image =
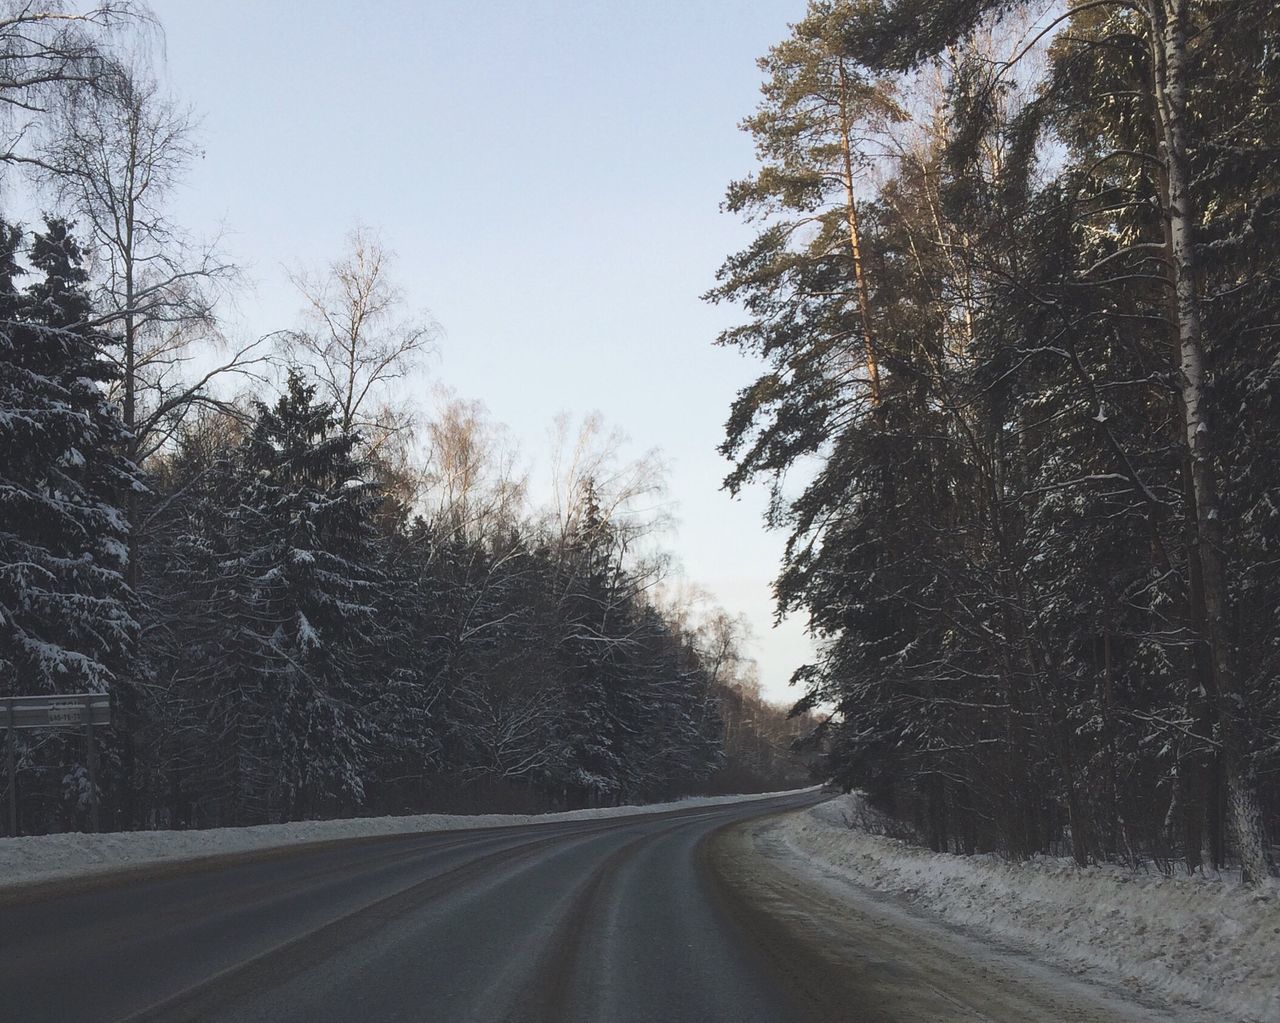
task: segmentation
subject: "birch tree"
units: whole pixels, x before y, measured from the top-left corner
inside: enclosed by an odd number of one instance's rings
[[[58,0],[6,0],[0,7],[0,164],[30,168],[48,167],[36,146],[48,138],[53,128],[52,114],[62,104],[83,93],[114,87],[122,72],[112,44],[126,28],[141,28],[149,19],[146,8],[129,0],[107,0],[79,11]]]
[[[343,429],[361,433],[374,450],[406,432],[412,419],[393,391],[395,384],[405,378],[431,350],[440,329],[427,314],[408,311],[405,293],[393,278],[395,257],[372,230],[359,226],[348,233],[346,253],[321,271],[297,270],[289,276],[304,302],[302,327],[281,337],[286,357],[314,373],[325,399],[336,404]]]
[[[227,353],[193,380],[183,374],[193,347],[225,348],[214,313],[217,300],[238,273],[212,246],[193,243],[165,209],[199,155],[194,114],[163,93],[143,70],[120,71],[109,86],[80,94],[61,107],[56,131],[42,150],[46,184],[60,205],[76,215],[94,254],[99,288],[95,303],[98,322],[116,341],[103,351],[118,366],[117,398],[133,440],[130,454],[140,464],[161,447],[194,407],[226,407],[211,388],[219,376],[251,374],[264,361],[261,341]]]

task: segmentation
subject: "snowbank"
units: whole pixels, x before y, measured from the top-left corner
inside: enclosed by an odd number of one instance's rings
[[[77,833],[0,839],[0,888],[79,877],[147,865],[269,849],[294,844],[355,838],[618,817],[711,806],[776,797],[789,793],[778,793],[688,798],[670,803],[600,808],[534,815],[490,814],[468,816],[437,814],[293,822],[284,824],[186,831],[157,831],[98,834]]]
[[[1280,885],[1273,881],[1257,890],[1243,889],[1234,878],[1165,877],[1110,867],[1079,868],[1069,861],[1044,858],[1025,863],[1008,863],[993,857],[936,854],[904,842],[851,829],[847,822],[861,817],[857,794],[841,797],[781,819],[776,827],[788,849],[809,864],[859,885],[905,898],[914,906],[1003,943],[1031,949],[1054,964],[1076,973],[1089,973],[1160,1001],[1198,1005],[1232,1021],[1280,1021]]]

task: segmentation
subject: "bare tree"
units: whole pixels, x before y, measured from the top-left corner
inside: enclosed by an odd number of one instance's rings
[[[672,584],[665,584],[657,588],[654,601],[664,620],[676,631],[687,639],[697,653],[699,663],[713,686],[749,687],[756,684],[758,669],[749,650],[754,641],[752,626],[745,614],[732,615],[717,603],[712,593],[703,586],[681,579]]]
[[[1190,493],[1195,515],[1194,548],[1189,552],[1199,563],[1204,639],[1210,655],[1216,692],[1230,817],[1245,884],[1259,884],[1270,874],[1258,795],[1258,779],[1249,759],[1246,735],[1250,709],[1241,685],[1231,637],[1232,608],[1218,469],[1214,449],[1221,444],[1213,420],[1215,411],[1206,368],[1206,339],[1202,316],[1201,271],[1195,236],[1201,213],[1192,185],[1191,154],[1199,139],[1189,111],[1189,93],[1194,76],[1189,38],[1193,31],[1188,0],[1148,0],[1142,7],[1147,21],[1161,156],[1166,249],[1170,257],[1179,360],[1178,369],[1185,455],[1190,467]]]
[[[607,427],[599,412],[593,412],[576,424],[568,414],[558,415],[552,427],[553,448],[552,465],[553,513],[557,530],[564,537],[581,528],[584,514],[589,504],[600,522],[608,524],[625,543],[660,530],[671,523],[670,506],[664,501],[666,468],[658,451],[653,448],[630,462],[621,456],[627,438],[619,429]]]
[[[489,536],[499,525],[516,521],[525,500],[527,481],[518,468],[518,451],[504,429],[491,422],[482,403],[449,397],[426,425],[426,435],[429,445],[424,473],[425,499],[433,519],[448,529],[472,537]]]
[[[132,456],[140,463],[160,448],[193,407],[222,406],[209,389],[220,374],[249,372],[266,357],[260,341],[225,352],[213,309],[222,289],[237,278],[237,271],[210,246],[197,246],[168,218],[164,206],[198,154],[193,113],[163,94],[145,72],[121,73],[109,87],[83,92],[62,107],[57,129],[43,148],[45,182],[63,206],[76,214],[91,243],[98,282],[98,325],[117,342],[104,353],[118,363],[117,399],[133,439]],[[196,344],[210,342],[223,351],[195,379],[183,373]]]
[[[407,409],[394,403],[390,387],[412,370],[417,359],[429,352],[440,330],[427,313],[407,314],[405,294],[392,280],[395,255],[367,228],[357,227],[348,234],[348,252],[320,273],[296,271],[289,277],[304,299],[304,328],[281,336],[286,356],[315,374],[327,399],[335,403],[344,429],[361,431],[374,450],[412,425]]]
[[[0,164],[45,166],[44,158],[33,150],[30,142],[48,128],[50,109],[73,95],[109,86],[119,77],[120,68],[107,46],[112,33],[126,26],[138,26],[151,21],[147,9],[129,0],[106,0],[83,11],[74,11],[58,0],[0,0]]]

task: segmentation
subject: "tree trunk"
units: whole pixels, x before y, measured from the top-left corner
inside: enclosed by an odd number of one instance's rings
[[[1103,646],[1103,689],[1102,714],[1107,766],[1107,810],[1106,831],[1102,837],[1105,844],[1104,851],[1107,857],[1114,858],[1118,852],[1121,810],[1119,800],[1118,759],[1114,713],[1113,657],[1111,629],[1104,626],[1102,642]]]
[[[1168,185],[1165,205],[1173,258],[1173,282],[1176,299],[1184,437],[1190,462],[1196,515],[1195,555],[1200,565],[1204,600],[1205,638],[1210,651],[1216,692],[1230,821],[1245,884],[1257,883],[1269,873],[1254,779],[1247,765],[1247,750],[1242,722],[1246,715],[1245,698],[1236,676],[1229,633],[1227,579],[1217,478],[1206,398],[1205,362],[1194,247],[1195,212],[1187,147],[1186,17],[1188,0],[1149,0],[1157,102],[1161,122]]]
[[[846,194],[846,218],[851,256],[863,333],[864,354],[873,403],[879,406],[881,398],[880,379],[871,320],[869,293],[862,259],[857,214],[857,205],[853,187],[853,171],[850,116],[848,102],[847,77],[842,63],[839,70],[841,133],[840,137],[844,169],[843,181]]]

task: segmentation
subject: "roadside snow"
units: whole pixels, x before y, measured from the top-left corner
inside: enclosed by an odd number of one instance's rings
[[[1115,984],[1146,997],[1174,1004],[1196,1005],[1239,1023],[1280,1022],[1280,885],[1274,880],[1258,889],[1244,889],[1234,878],[1174,877],[1135,873],[1116,867],[1078,868],[1068,860],[1043,858],[1024,863],[1005,862],[994,857],[937,854],[905,842],[851,829],[847,821],[862,819],[858,795],[843,796],[781,819],[775,826],[789,852],[808,865],[863,887],[894,895],[953,924],[1033,952],[1057,966]]]
[[[542,814],[426,815],[291,822],[283,824],[185,831],[148,831],[95,834],[76,833],[0,839],[0,888],[104,873],[140,866],[267,849],[297,844],[353,838],[609,818],[722,805],[782,796],[787,792],[689,798],[669,803],[601,808]]]

